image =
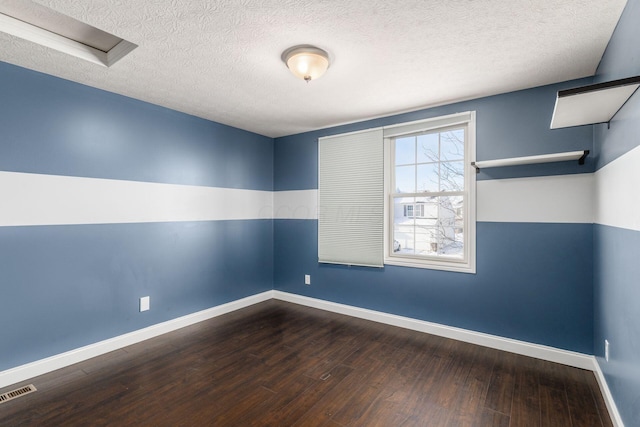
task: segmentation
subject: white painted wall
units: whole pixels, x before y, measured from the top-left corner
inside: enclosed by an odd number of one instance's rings
[[[595,190],[594,194],[595,204],[595,222],[598,224],[640,231],[640,145],[605,166],[595,173]]]
[[[63,224],[141,223],[146,222],[232,220],[259,219],[271,219],[273,215],[273,192],[263,191],[129,181],[24,173],[0,172],[0,198],[2,205],[0,212],[0,226],[56,225]]]

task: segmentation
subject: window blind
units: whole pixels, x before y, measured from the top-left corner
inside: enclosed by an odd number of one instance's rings
[[[384,223],[384,152],[382,127],[365,131],[320,138],[318,143],[319,151],[319,177],[318,200],[319,206],[318,229],[318,250],[319,262],[326,263],[379,267],[383,267]]]

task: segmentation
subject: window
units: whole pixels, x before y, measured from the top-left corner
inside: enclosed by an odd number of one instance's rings
[[[475,171],[470,165],[475,153],[475,114],[470,112],[384,128],[385,144],[385,264],[469,272],[475,272]]]
[[[475,158],[475,112],[467,112],[437,118],[338,135],[324,137],[318,139],[318,261],[325,263],[381,267],[385,264],[475,273],[475,169],[470,164]]]

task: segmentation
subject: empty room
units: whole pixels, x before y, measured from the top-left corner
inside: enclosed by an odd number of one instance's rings
[[[0,0],[0,426],[142,425],[157,426],[640,426],[640,73],[640,0],[434,1],[139,0]]]

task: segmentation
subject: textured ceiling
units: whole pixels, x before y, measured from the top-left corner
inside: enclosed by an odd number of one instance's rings
[[[593,75],[627,0],[231,0],[40,0],[36,2],[137,44],[138,48],[109,69],[0,33],[0,60],[272,137],[281,136],[436,105],[532,87]],[[332,62],[325,76],[308,84],[291,75],[279,58],[284,50],[297,44],[313,44],[329,52]]]

